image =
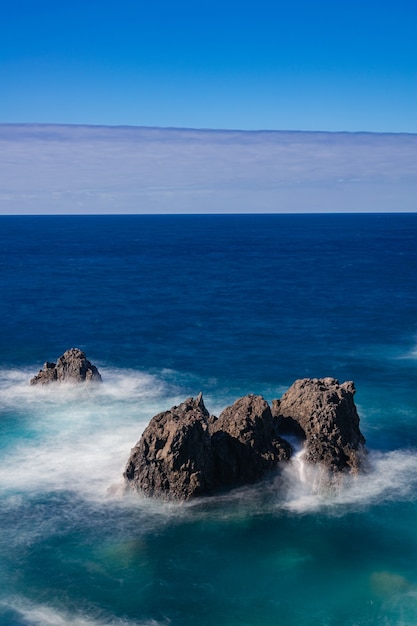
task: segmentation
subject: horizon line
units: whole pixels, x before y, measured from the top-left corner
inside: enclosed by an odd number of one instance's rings
[[[164,213],[68,213],[0,213],[0,218],[7,217],[14,217],[18,218],[23,217],[89,217],[180,217],[210,217],[227,216],[231,217],[268,216],[299,216],[338,215],[367,216],[371,215],[375,216],[380,215],[417,215],[417,210],[415,211],[317,211],[312,212],[306,211],[280,212],[241,212],[243,213],[225,212],[195,213],[173,213],[175,212]]]
[[[403,131],[376,131],[358,130],[354,131],[340,130],[325,130],[281,129],[233,129],[221,128],[161,126],[152,126],[128,124],[99,124],[55,122],[0,122],[0,127],[45,127],[107,129],[117,129],[156,130],[194,132],[211,133],[243,133],[247,134],[280,133],[303,134],[332,134],[357,135],[361,134],[374,135],[406,135],[417,136],[417,132]]]

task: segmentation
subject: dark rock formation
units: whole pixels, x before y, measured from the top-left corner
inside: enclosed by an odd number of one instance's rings
[[[58,360],[56,364],[51,362],[46,362],[37,375],[30,380],[30,385],[41,385],[48,384],[52,382],[69,382],[73,383],[88,382],[101,382],[102,378],[97,368],[89,361],[81,350],[77,348],[73,348],[66,351]]]
[[[129,485],[146,494],[184,500],[211,491],[214,484],[214,464],[208,422],[209,415],[200,394],[196,399],[190,398],[183,403],[153,417],[138,443],[132,450],[124,475]]]
[[[261,396],[246,396],[224,411],[218,419],[206,412],[201,393],[195,400],[190,398],[180,405],[152,418],[141,439],[132,451],[124,474],[128,485],[148,495],[185,500],[195,496],[211,493],[222,488],[249,483],[261,478],[269,470],[274,469],[280,460],[289,460],[290,446],[278,437],[274,430],[274,423],[269,406]]]
[[[355,386],[353,382],[345,382],[341,385],[336,379],[330,378],[322,379],[307,379],[297,380],[283,396],[280,400],[274,400],[272,404],[272,411],[277,421],[278,427],[282,433],[291,433],[304,438],[306,453],[304,458],[307,462],[323,464],[333,471],[348,470],[355,471],[359,469],[364,456],[364,447],[365,440],[359,428],[359,418],[354,401]]]
[[[230,485],[235,485],[253,482],[261,478],[269,471],[275,469],[279,462],[289,460],[291,453],[291,446],[278,436],[269,405],[262,397],[250,394],[239,399],[231,406],[227,407],[211,425],[213,451],[215,460],[215,472],[217,483],[220,487]]]
[[[209,416],[200,394],[196,399],[190,398],[180,405],[153,417],[136,446],[132,450],[124,475],[127,485],[147,495],[183,500],[225,488],[254,482],[289,459],[292,451],[291,445],[278,435],[285,433],[295,435],[304,441],[306,461],[319,464],[324,470],[334,474],[343,470],[358,471],[364,454],[364,438],[359,429],[359,419],[353,399],[355,390],[352,382],[339,383],[333,378],[297,380],[280,400],[274,400],[272,411],[263,397],[250,394],[241,398],[223,411],[219,417]]]

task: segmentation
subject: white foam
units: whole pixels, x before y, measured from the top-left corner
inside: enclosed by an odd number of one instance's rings
[[[152,416],[177,402],[176,389],[159,377],[129,370],[109,370],[103,373],[104,384],[79,386],[67,384],[40,386],[29,386],[29,372],[25,370],[0,371],[1,409],[17,413],[21,426],[21,434],[3,451],[0,469],[0,489],[6,491],[44,491],[69,489],[89,498],[108,497],[109,488],[122,483],[122,475],[130,450],[137,441]],[[113,488],[110,492],[114,494],[118,491]]]
[[[415,345],[410,351],[405,354],[400,356],[399,358],[401,359],[405,359],[416,360],[417,358],[417,345]]]
[[[155,620],[139,621],[141,622],[111,617],[102,619],[75,612],[71,612],[57,609],[47,605],[32,603],[23,598],[18,598],[14,597],[5,601],[0,602],[0,606],[13,611],[23,618],[28,625],[33,626],[160,626],[169,624],[169,622],[160,622]]]
[[[102,369],[104,384],[80,386],[70,385],[30,386],[28,382],[34,368],[30,370],[0,370],[0,396],[1,407],[12,414],[16,412],[16,421],[22,428],[2,451],[2,461],[0,465],[0,489],[5,494],[31,493],[69,490],[91,500],[120,499],[123,482],[122,475],[131,449],[139,439],[150,418],[157,413],[183,401],[186,394],[160,376],[130,370]],[[362,506],[388,500],[409,500],[417,498],[417,456],[416,451],[407,449],[383,453],[370,451],[368,472],[355,476],[343,475],[338,483],[328,488],[321,469],[304,463],[302,450],[298,450],[268,496],[275,507],[297,513],[303,513],[328,508],[335,510],[344,506]],[[258,489],[245,488],[223,497],[227,500],[252,500]],[[125,497],[126,504],[130,506],[133,501]]]
[[[121,369],[109,368],[101,371],[103,376],[104,383],[96,385],[79,385],[67,383],[61,383],[57,385],[38,385],[32,386],[28,383],[33,376],[35,368],[0,370],[0,386],[2,406],[7,407],[23,406],[28,402],[35,406],[49,401],[55,403],[57,399],[78,401],[93,398],[97,400],[139,400],[143,398],[150,398],[174,393],[175,387],[166,383],[163,378],[143,372],[127,369]]]
[[[337,508],[348,506],[365,506],[388,501],[408,501],[417,499],[417,451],[408,449],[385,452],[370,451],[368,458],[368,466],[366,471],[355,475],[349,474],[342,474],[337,482],[327,485],[323,472],[316,466],[306,465],[300,470],[299,463],[303,464],[302,457],[294,460],[290,463],[286,471],[286,475],[288,482],[288,489],[283,508],[299,513],[312,512],[321,509],[331,509],[337,513]],[[301,473],[303,480],[298,479]]]

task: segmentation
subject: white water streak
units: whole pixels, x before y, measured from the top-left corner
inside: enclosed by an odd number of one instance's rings
[[[306,464],[302,459],[302,454],[298,453],[287,469],[286,474],[289,486],[285,502],[283,506],[290,511],[300,513],[312,512],[330,507],[334,509],[343,506],[365,506],[388,501],[408,501],[417,499],[417,452],[411,449],[386,452],[370,451],[368,457],[368,467],[363,473],[355,474],[342,474],[339,480],[329,486],[323,478],[323,471],[319,467]]]
[[[72,491],[89,500],[120,498],[123,482],[122,474],[130,452],[152,416],[184,400],[184,394],[158,377],[130,370],[110,370],[103,372],[104,384],[95,386],[58,385],[32,387],[27,383],[33,371],[12,370],[0,372],[0,408],[7,413],[15,414],[19,430],[13,434],[8,445],[3,449],[0,467],[0,490],[8,494],[45,492],[61,490]],[[355,476],[344,475],[338,484],[329,489],[324,487],[320,468],[305,464],[303,460],[303,451],[299,450],[282,475],[276,478],[276,498],[271,494],[277,508],[302,513],[343,506],[363,506],[384,501],[398,501],[413,500],[417,497],[417,453],[410,448],[383,453],[371,451],[369,455],[369,468],[366,473]],[[249,487],[246,496],[251,499]]]
[[[28,626],[162,626],[162,622],[154,620],[144,621],[139,622],[126,619],[120,619],[111,617],[102,619],[74,612],[55,609],[47,605],[35,604],[21,598],[13,598],[0,603],[0,607],[14,611],[23,619]],[[163,622],[164,626],[170,622]]]
[[[30,492],[68,489],[94,499],[108,496],[108,488],[122,483],[122,475],[130,450],[137,441],[150,418],[165,405],[170,406],[175,402],[174,389],[155,376],[131,371],[105,371],[104,384],[79,386],[63,384],[35,387],[29,385],[30,372],[16,370],[0,373],[1,409],[15,414],[20,428],[2,454],[0,469],[0,489],[6,491],[21,491]]]

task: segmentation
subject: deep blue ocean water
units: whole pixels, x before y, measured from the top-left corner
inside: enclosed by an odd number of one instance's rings
[[[277,626],[416,626],[417,615],[417,214],[341,215],[0,217],[0,624],[6,626]],[[243,394],[260,393],[269,401],[281,395],[297,378],[326,376],[356,381],[356,401],[370,457],[370,473],[346,479],[338,491],[324,494],[303,478],[295,460],[280,477],[269,477],[266,482],[184,505],[166,504],[122,493],[122,473],[131,449],[152,416],[202,391],[208,410],[216,414]],[[28,382],[46,360],[56,360],[68,347],[80,347],[99,368],[105,382],[99,387],[31,387]]]

